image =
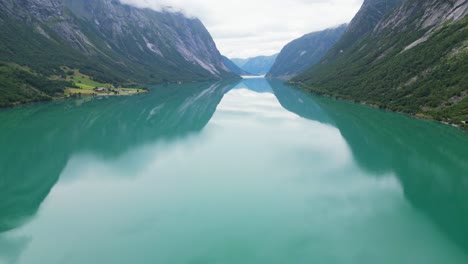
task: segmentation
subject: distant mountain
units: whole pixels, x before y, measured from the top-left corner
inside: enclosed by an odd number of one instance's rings
[[[232,62],[244,71],[254,75],[266,75],[273,65],[278,55],[279,54],[274,54],[276,55],[268,56],[260,56],[249,58],[241,59],[243,58],[233,58],[229,60],[232,61]]]
[[[232,72],[238,75],[252,75],[246,71],[243,70],[239,67],[233,62],[228,58],[224,56],[223,57],[223,61],[225,66]]]
[[[241,68],[246,71],[256,75],[263,75],[267,74],[275,62],[276,58],[277,58],[278,54],[274,54],[276,55],[268,56],[261,56],[250,58],[248,60]]]
[[[321,62],[302,74],[294,78],[292,82],[302,85],[316,92],[375,105],[388,109],[434,119],[463,126],[468,119],[468,23],[468,1],[464,0],[366,0],[341,39],[324,57]]]
[[[319,62],[329,49],[340,40],[348,25],[344,24],[338,27],[308,34],[287,44],[282,50],[268,74],[267,77],[285,79],[289,79],[305,71],[315,64]]]
[[[62,78],[68,69],[75,69],[97,81],[116,84],[129,83],[155,83],[166,82],[216,80],[236,76],[224,66],[222,57],[208,31],[198,19],[188,18],[179,13],[156,12],[149,9],[141,9],[122,4],[116,0],[24,0],[20,1],[0,0],[0,89],[0,107],[46,99],[63,93],[64,87],[72,85]]]
[[[240,68],[242,68],[249,60],[249,58],[244,59],[240,58],[231,58],[233,59],[229,59]]]

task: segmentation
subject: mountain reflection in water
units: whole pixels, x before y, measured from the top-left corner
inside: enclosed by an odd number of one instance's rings
[[[96,99],[88,98],[35,105],[0,111],[0,263],[27,263],[38,256],[63,262],[82,263],[93,257],[92,253],[80,254],[90,237],[102,239],[99,246],[121,246],[129,252],[111,251],[105,260],[119,258],[121,253],[136,263],[145,259],[168,260],[178,263],[270,263],[298,262],[341,263],[350,255],[376,262],[373,254],[385,253],[395,258],[383,263],[412,259],[432,246],[438,252],[427,252],[443,258],[446,253],[454,263],[462,263],[468,252],[468,152],[468,137],[457,129],[363,106],[312,95],[304,91],[286,86],[280,81],[253,78],[234,83],[229,82],[157,86],[148,95]],[[65,256],[56,256],[46,248],[65,248],[68,236],[75,238],[85,232],[90,234],[81,236]],[[412,250],[398,249],[408,256],[394,254],[397,246],[405,247],[425,231],[432,242],[423,241]],[[94,254],[107,254],[99,247],[92,247]],[[376,241],[382,244],[378,252],[373,252]],[[58,231],[56,226],[78,229]],[[116,236],[128,239],[117,244]],[[450,240],[439,239],[438,231]],[[125,242],[134,243],[131,252]],[[421,220],[429,220],[437,229]],[[389,230],[382,229],[382,225],[388,225]],[[192,248],[180,250],[184,245]]]

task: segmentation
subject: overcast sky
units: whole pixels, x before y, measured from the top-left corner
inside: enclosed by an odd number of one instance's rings
[[[243,58],[261,55],[271,55],[279,52],[283,46],[292,40],[308,33],[339,25],[350,21],[362,4],[364,0],[228,0],[122,0],[120,2],[134,4],[140,7],[149,7],[158,10],[166,6],[170,6],[177,10],[180,10],[191,16],[198,17],[209,30],[222,54],[232,58],[238,57]]]

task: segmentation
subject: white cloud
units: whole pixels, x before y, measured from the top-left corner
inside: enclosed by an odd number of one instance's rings
[[[181,11],[189,15],[200,18],[212,35],[221,53],[229,57],[247,57],[259,55],[269,55],[279,52],[283,46],[292,40],[308,33],[339,25],[350,21],[362,4],[363,0],[240,0],[232,1],[210,0],[121,0],[121,2],[142,7],[148,7],[159,10],[169,6],[174,10]]]

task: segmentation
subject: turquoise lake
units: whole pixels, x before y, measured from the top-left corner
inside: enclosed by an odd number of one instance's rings
[[[156,263],[161,264],[296,264],[300,263],[415,264],[468,264],[468,135],[458,129],[364,106],[317,96],[275,81],[259,78],[230,82],[153,86],[150,94],[127,97],[87,98],[32,105],[0,111],[0,264]]]

